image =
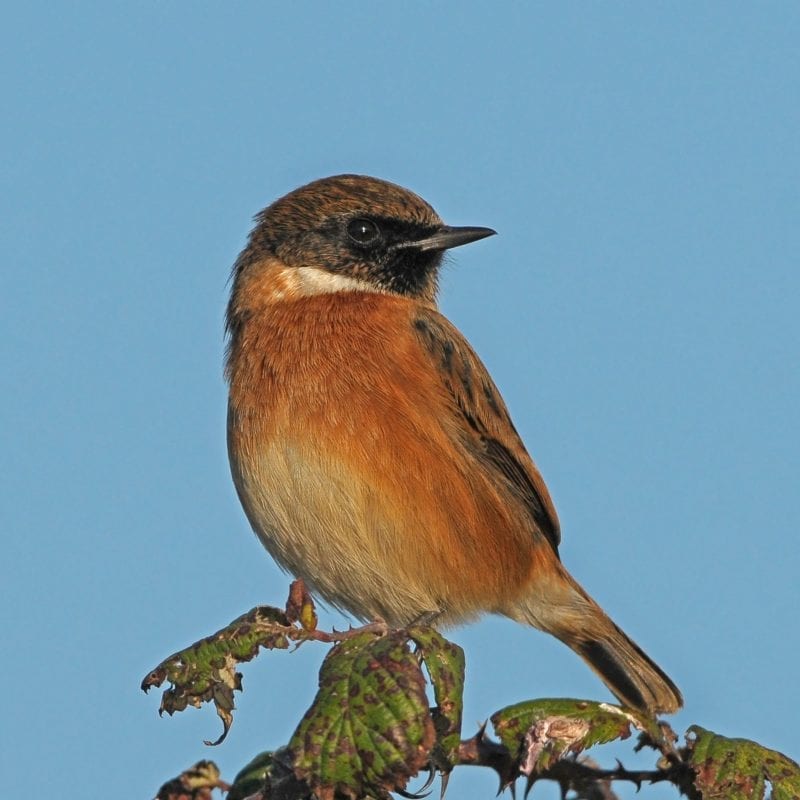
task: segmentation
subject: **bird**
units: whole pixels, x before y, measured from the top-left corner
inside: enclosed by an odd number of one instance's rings
[[[680,690],[659,666],[620,629],[569,573],[559,558],[560,524],[550,493],[515,428],[501,394],[474,349],[437,307],[437,281],[446,251],[496,234],[490,227],[449,227],[420,196],[394,183],[365,175],[345,174],[319,179],[288,193],[259,213],[245,246],[233,266],[226,318],[227,442],[233,482],[251,527],[279,566],[304,582],[315,597],[361,621],[380,620],[398,629],[425,619],[443,630],[492,612],[552,634],[580,656],[624,706],[650,714],[674,712],[683,705]]]

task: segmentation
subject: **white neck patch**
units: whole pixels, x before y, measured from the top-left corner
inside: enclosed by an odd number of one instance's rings
[[[287,270],[284,274],[291,286],[300,295],[311,295],[349,291],[357,291],[379,293],[385,293],[381,289],[368,282],[344,275],[340,275],[321,268],[304,266]]]

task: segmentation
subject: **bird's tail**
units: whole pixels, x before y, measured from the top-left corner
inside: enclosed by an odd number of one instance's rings
[[[526,623],[555,636],[580,655],[620,701],[626,706],[652,714],[676,712],[683,704],[682,695],[674,683],[655,662],[616,625],[557,561],[557,572],[548,571],[552,577],[536,579],[533,591],[517,602],[507,614],[515,620]]]

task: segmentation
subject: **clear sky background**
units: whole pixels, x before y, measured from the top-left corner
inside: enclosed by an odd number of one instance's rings
[[[211,707],[159,720],[158,694],[142,695],[138,682],[160,659],[259,603],[282,604],[288,585],[247,526],[230,481],[224,439],[223,316],[229,271],[257,211],[288,190],[317,177],[353,170],[393,180],[421,193],[452,224],[492,225],[499,236],[454,252],[442,282],[442,309],[467,335],[495,377],[558,505],[563,527],[562,560],[625,629],[673,676],[686,695],[686,710],[672,720],[681,733],[691,723],[754,739],[798,758],[800,378],[800,8],[796,3],[321,4],[163,2],[159,3],[19,3],[6,7],[0,38],[3,122],[0,127],[2,276],[0,295],[2,482],[0,486],[3,711],[0,768],[7,796],[152,797],[160,783],[203,756],[216,759],[229,779],[255,752],[284,744],[313,695],[323,647],[265,655],[243,668],[245,689],[229,740],[212,751],[201,742],[220,733]],[[501,705],[537,696],[611,697],[571,651],[547,636],[494,617],[452,633],[468,655],[465,735]],[[450,784],[453,798],[491,798],[497,785],[490,771],[462,768]],[[604,763],[652,764],[625,748],[594,751]],[[662,786],[642,796],[671,799],[676,793]]]

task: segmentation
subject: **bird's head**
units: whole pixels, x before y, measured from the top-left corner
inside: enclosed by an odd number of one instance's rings
[[[393,293],[431,302],[435,299],[438,271],[445,250],[492,235],[496,231],[480,227],[452,227],[445,225],[430,205],[417,195],[395,184],[367,176],[341,175],[317,180],[293,191],[275,202],[258,215],[247,246],[234,266],[234,293],[240,280],[255,273],[266,264],[279,263],[288,270],[296,271],[296,282],[310,291],[365,290]]]

